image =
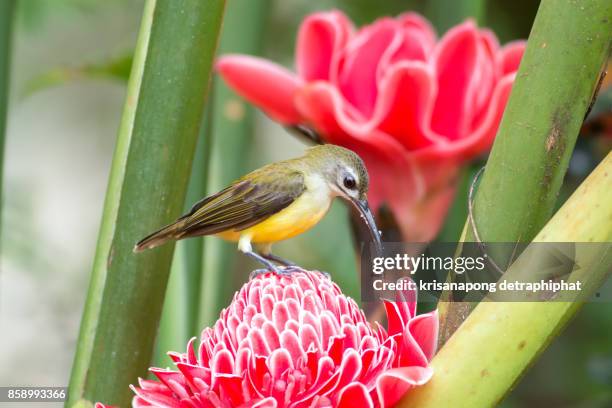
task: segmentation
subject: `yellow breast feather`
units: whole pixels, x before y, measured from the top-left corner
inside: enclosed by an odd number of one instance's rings
[[[329,209],[332,199],[327,185],[323,179],[317,176],[306,177],[305,182],[307,187],[303,193],[289,206],[260,223],[241,231],[226,231],[216,234],[221,238],[232,241],[237,241],[243,236],[250,236],[253,243],[270,243],[287,239],[306,231],[319,222]]]

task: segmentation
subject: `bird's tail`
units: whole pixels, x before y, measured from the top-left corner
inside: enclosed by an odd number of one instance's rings
[[[181,220],[178,221],[164,227],[157,231],[147,236],[137,243],[132,251],[136,253],[149,249],[157,247],[171,240],[176,240],[181,238],[181,230],[182,224]]]

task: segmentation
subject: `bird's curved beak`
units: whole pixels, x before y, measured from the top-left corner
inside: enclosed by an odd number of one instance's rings
[[[370,233],[371,239],[371,250],[373,250],[373,255],[378,257],[382,255],[382,244],[381,240],[380,233],[377,227],[372,213],[369,207],[367,200],[361,200],[350,197],[350,201],[353,205],[359,212],[362,219],[365,223]]]

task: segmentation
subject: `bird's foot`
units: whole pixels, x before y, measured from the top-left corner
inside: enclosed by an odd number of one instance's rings
[[[268,254],[261,254],[261,256],[268,260],[276,263],[283,266],[290,267],[297,266],[295,263],[284,258],[278,256],[271,253],[266,253]]]
[[[305,270],[299,266],[295,265],[289,266],[278,266],[273,268],[265,269],[257,269],[251,272],[249,276],[249,280],[256,278],[261,275],[269,273],[273,273],[278,276],[282,277],[283,276],[289,276],[295,273],[305,272]],[[325,275],[329,277],[329,273]]]
[[[318,272],[326,277],[326,278],[331,280],[331,277],[330,273],[329,273],[325,271],[318,271]]]
[[[252,271],[249,275],[249,280],[252,280],[262,275],[264,275],[270,273],[277,273],[268,269],[262,269],[264,268],[260,269],[257,269]]]
[[[261,264],[266,268],[262,269],[259,269],[253,272],[251,275],[256,272],[255,276],[261,275],[261,274],[269,272],[273,272],[277,274],[281,274],[279,267],[267,259],[260,255],[254,252],[250,251],[249,252],[245,252],[245,254],[255,260]]]
[[[282,267],[280,269],[280,273],[277,274],[287,276],[292,274],[295,273],[307,272],[307,270],[298,265],[294,265]],[[331,280],[331,276],[328,272],[324,271],[317,270],[311,272],[316,272],[326,277],[326,278]]]
[[[283,275],[287,276],[296,273],[304,272],[307,271],[303,268],[295,264],[293,264],[288,266],[282,267],[281,271],[281,275]]]

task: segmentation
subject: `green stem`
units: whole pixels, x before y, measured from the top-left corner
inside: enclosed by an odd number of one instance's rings
[[[214,88],[215,92],[212,121],[212,132],[214,139],[212,145],[209,185],[209,194],[218,191],[245,173],[248,169],[247,157],[252,143],[254,110],[229,89],[219,78],[215,78]],[[237,255],[235,244],[222,241],[214,237],[205,239],[204,276],[202,281],[198,323],[200,330],[214,323],[222,307],[228,304],[230,298],[235,289],[233,283],[237,278],[240,283],[247,278],[244,273],[239,276],[234,275],[235,263]],[[269,7],[269,0],[233,0],[228,5],[218,54],[233,53],[258,54],[261,50],[264,30]]]
[[[428,408],[451,406],[456,407],[483,407],[496,406],[558,333],[584,303],[567,298],[568,301],[534,302],[481,302],[430,363],[434,373],[432,380],[427,384],[410,392],[399,406],[403,408],[413,407]],[[610,153],[533,240],[537,242],[604,242],[597,251],[586,245],[576,249],[576,263],[581,266],[570,275],[569,281],[581,281],[583,288],[580,299],[588,299],[612,272],[612,251],[609,244],[612,238],[612,191],[610,187],[612,174],[612,153]],[[507,274],[521,273],[512,266]],[[520,257],[516,263],[520,265]]]
[[[173,244],[139,254],[131,253],[134,243],[148,233],[176,218],[182,209],[206,95],[224,7],[224,0],[187,0],[179,2],[171,0],[147,0],[138,40],[105,203],[104,214],[70,384],[68,403],[99,401],[114,405],[128,406],[132,397],[128,386],[145,374],[150,360],[164,297],[173,250]]]
[[[443,33],[455,25],[460,23],[468,18],[473,18],[481,26],[484,22],[486,7],[486,0],[455,0],[451,1],[445,0],[429,0],[425,11],[427,16],[432,22],[440,33]]]
[[[13,25],[15,6],[15,0],[5,0],[0,3],[0,200],[2,188],[4,148],[6,131],[9,96],[9,85],[11,52]]]
[[[585,0],[580,2],[564,1],[543,1],[540,5],[521,65],[490,156],[474,201],[475,221],[481,240],[491,242],[529,242],[550,218],[587,108],[594,94],[601,70],[609,55],[611,38],[612,2],[605,0]],[[443,338],[448,338],[469,313],[471,305],[460,303],[441,303],[441,317]],[[505,265],[509,254],[496,254],[495,259],[499,265]],[[476,241],[471,228],[466,228],[465,242]]]

